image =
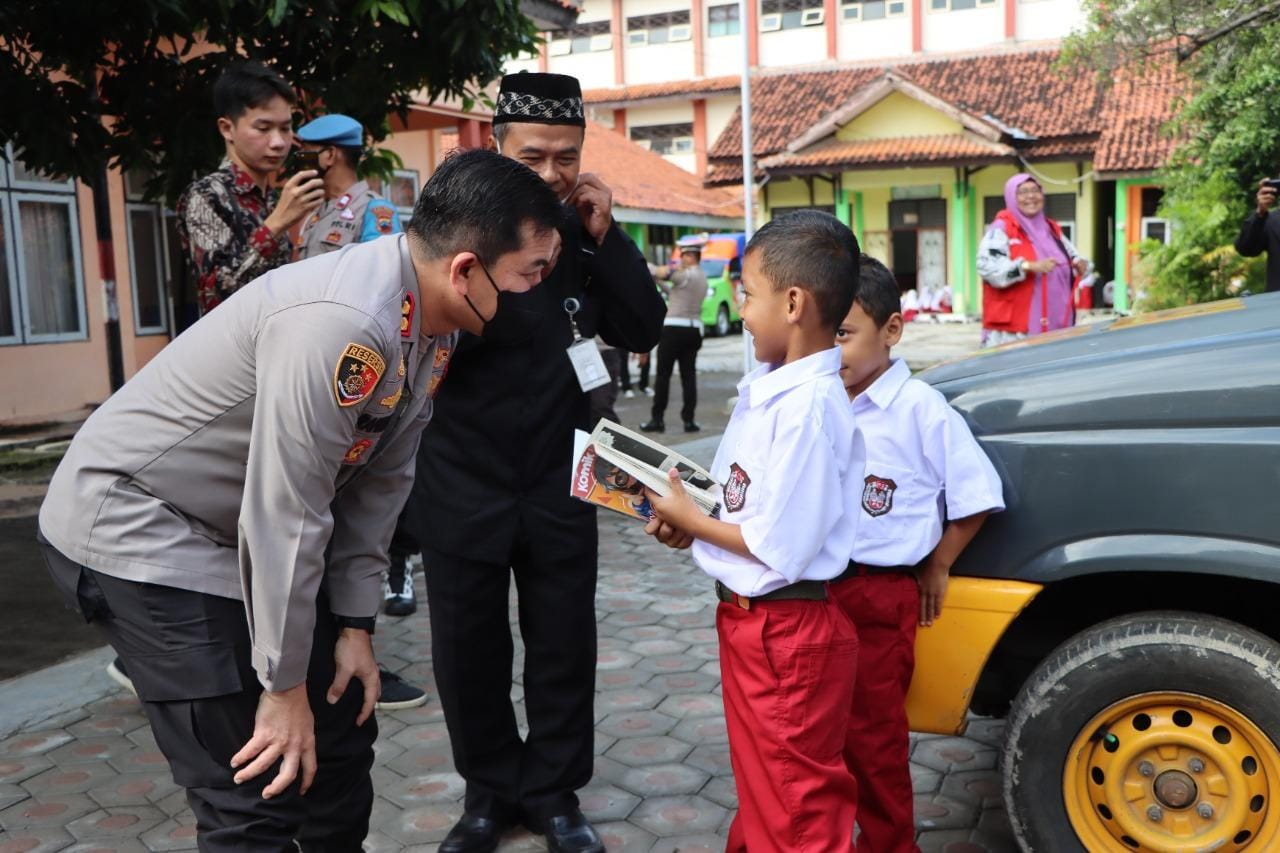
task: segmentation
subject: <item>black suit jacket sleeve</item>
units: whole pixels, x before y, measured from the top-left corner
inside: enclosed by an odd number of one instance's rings
[[[1241,231],[1235,242],[1235,247],[1239,254],[1248,257],[1256,257],[1267,249],[1267,240],[1266,227],[1269,216],[1259,216],[1255,211],[1245,221]]]
[[[657,345],[667,308],[655,286],[646,261],[634,243],[613,223],[607,232],[603,244],[597,246],[588,238],[583,242],[590,254],[584,253],[584,270],[590,278],[589,297],[599,302],[598,326],[596,331],[606,343],[630,352],[647,352]]]

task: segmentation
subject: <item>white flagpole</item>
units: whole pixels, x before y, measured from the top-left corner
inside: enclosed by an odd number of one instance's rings
[[[750,54],[748,26],[750,22],[747,12],[747,2],[756,2],[756,0],[739,0],[738,6],[741,38],[741,85],[742,155],[744,203],[744,230],[746,241],[750,240],[754,231],[753,211],[754,195],[754,171],[752,147],[751,106]],[[742,335],[743,345],[743,369],[744,375],[754,369],[755,363],[751,334],[744,327]]]

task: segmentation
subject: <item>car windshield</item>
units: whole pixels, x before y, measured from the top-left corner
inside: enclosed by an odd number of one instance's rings
[[[719,278],[723,276],[727,262],[723,260],[711,259],[705,259],[700,262],[701,268],[705,276],[709,279]]]

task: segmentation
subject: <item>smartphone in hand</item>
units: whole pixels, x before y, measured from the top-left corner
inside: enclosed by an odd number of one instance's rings
[[[323,171],[319,164],[320,151],[296,149],[291,156],[289,171],[295,174],[300,172],[309,170],[316,171],[318,176],[323,176]]]

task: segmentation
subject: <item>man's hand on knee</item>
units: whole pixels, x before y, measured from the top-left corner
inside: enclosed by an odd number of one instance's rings
[[[263,692],[259,700],[252,739],[231,759],[232,769],[240,769],[233,778],[236,783],[241,784],[258,776],[282,758],[280,771],[263,792],[263,798],[268,799],[281,793],[302,773],[300,792],[305,793],[313,782],[317,766],[315,747],[314,717],[309,706],[305,682],[282,692]]]
[[[361,711],[356,721],[356,725],[363,725],[372,713],[380,693],[380,676],[372,648],[371,635],[367,631],[356,628],[344,628],[339,636],[335,649],[335,678],[327,694],[329,704],[335,704],[346,692],[350,680],[354,675],[363,685],[364,698]]]

